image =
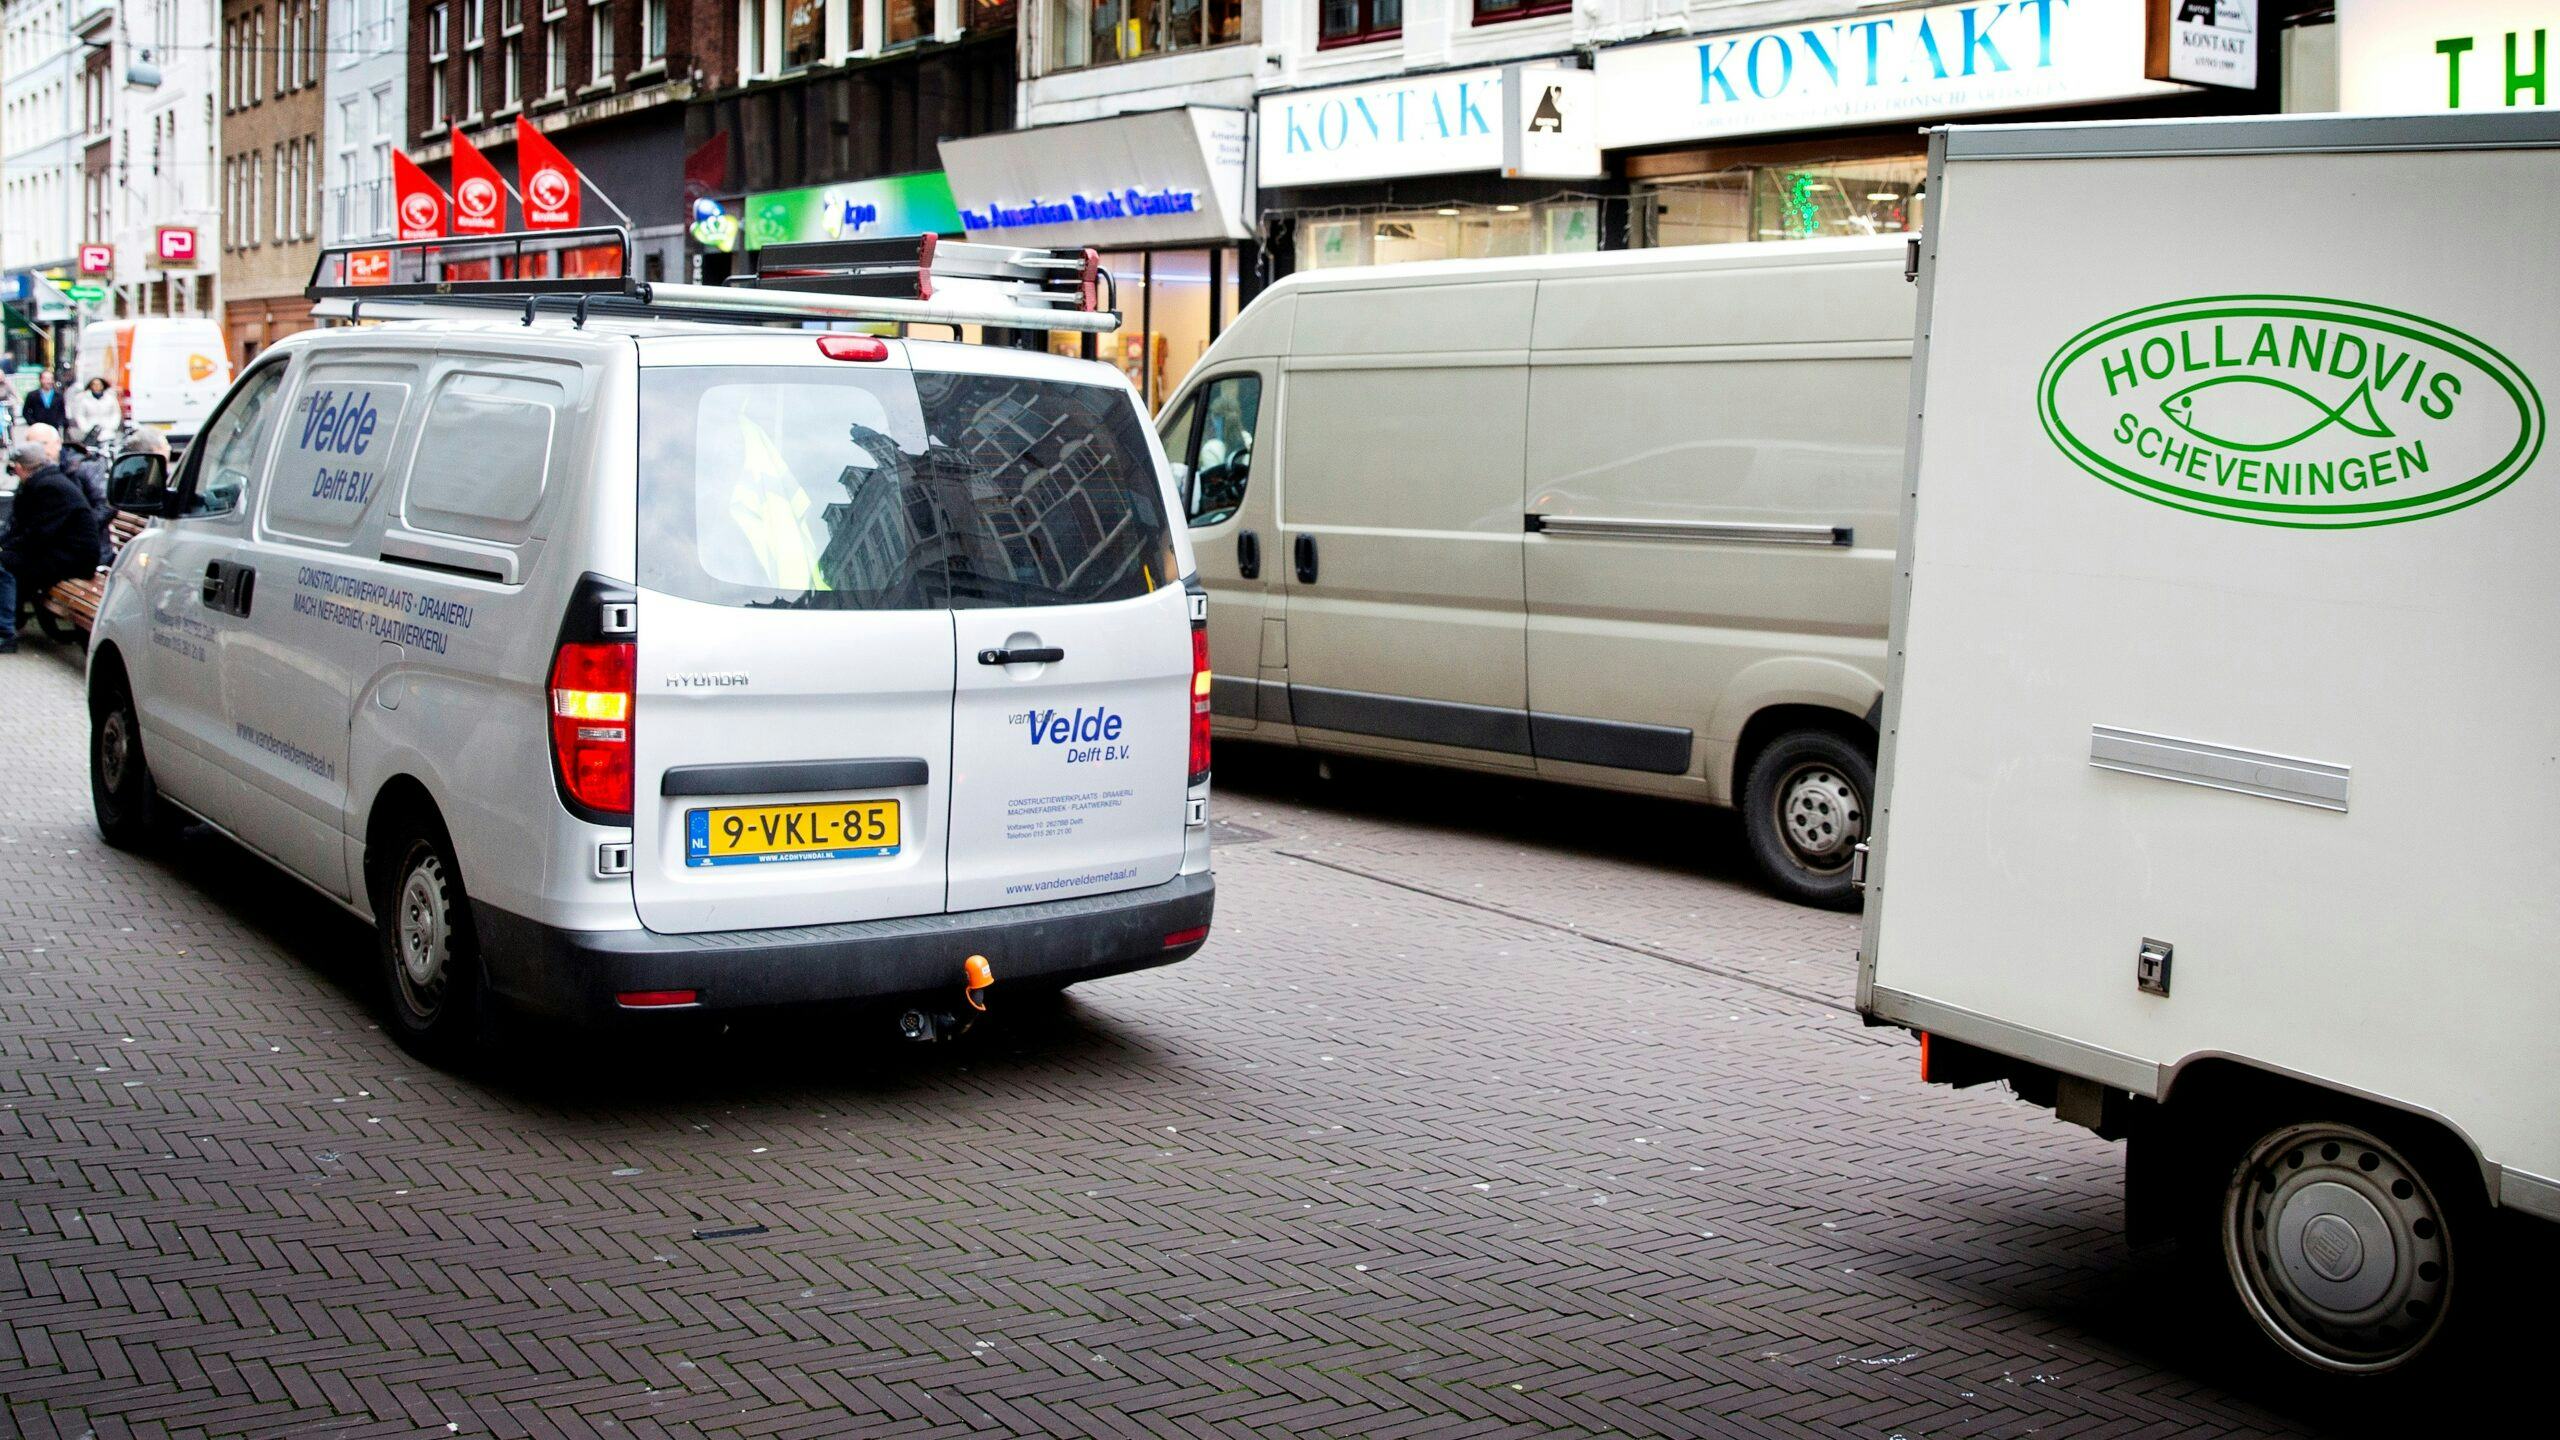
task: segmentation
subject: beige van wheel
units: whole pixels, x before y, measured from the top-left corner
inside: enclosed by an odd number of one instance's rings
[[[1858,902],[1850,871],[1855,849],[1868,835],[1874,789],[1874,764],[1857,744],[1831,731],[1805,730],[1782,735],[1758,753],[1745,779],[1740,809],[1752,856],[1776,890],[1801,903],[1846,909]]]

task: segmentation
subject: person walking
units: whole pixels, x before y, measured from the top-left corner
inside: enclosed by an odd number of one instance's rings
[[[22,438],[7,451],[7,464],[20,481],[5,530],[0,530],[0,654],[15,653],[20,596],[34,598],[61,581],[91,575],[100,561],[99,533],[93,512],[78,482],[63,472],[42,441]]]
[[[21,418],[28,424],[50,424],[61,430],[68,427],[68,417],[64,394],[57,386],[55,375],[49,371],[40,372],[33,389],[28,392],[21,409]]]
[[[123,411],[120,397],[103,375],[94,377],[70,397],[67,410],[68,422],[64,428],[67,435],[77,438],[94,452],[105,453],[122,425]]]

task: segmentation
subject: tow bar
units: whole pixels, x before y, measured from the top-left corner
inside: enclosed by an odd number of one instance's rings
[[[971,1028],[976,1015],[911,1007],[899,1017],[898,1026],[901,1035],[912,1042],[924,1043],[955,1039]],[[985,956],[973,954],[963,964],[963,998],[970,1011],[981,1014],[988,1009],[982,996],[995,983],[992,969]]]

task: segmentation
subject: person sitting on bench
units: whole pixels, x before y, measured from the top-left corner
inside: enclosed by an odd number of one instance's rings
[[[78,481],[64,472],[42,441],[22,439],[7,451],[7,464],[20,481],[6,529],[0,532],[0,654],[16,651],[16,627],[20,596],[36,601],[56,583],[93,574],[101,557],[97,517]]]

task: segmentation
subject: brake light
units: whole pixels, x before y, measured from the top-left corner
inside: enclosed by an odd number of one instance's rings
[[[591,810],[626,820],[633,810],[633,739],[636,645],[631,643],[566,643],[557,650],[548,683],[554,756],[562,785],[572,799]]]
[[[1206,626],[1195,625],[1192,631],[1193,670],[1190,733],[1190,785],[1206,783],[1211,769],[1211,697],[1213,684]]]
[[[617,995],[617,1004],[624,1008],[677,1008],[694,1006],[700,1002],[697,990],[684,989],[622,992]]]
[[[888,358],[889,350],[886,341],[876,336],[861,334],[831,333],[818,336],[818,347],[827,358],[845,361],[881,361]]]

